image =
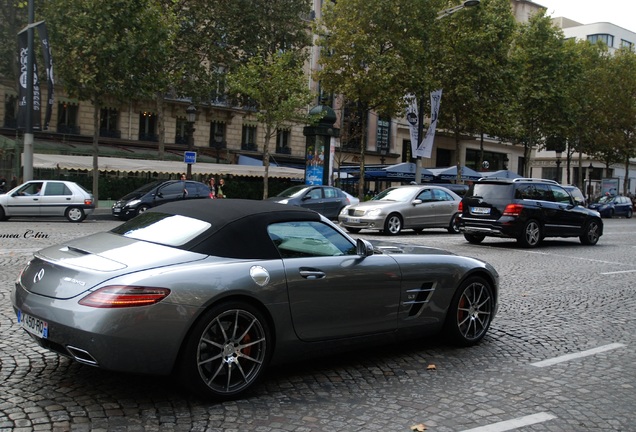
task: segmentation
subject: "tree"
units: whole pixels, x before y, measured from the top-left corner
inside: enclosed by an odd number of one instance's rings
[[[306,112],[302,112],[302,108],[306,108],[313,98],[308,88],[303,68],[304,61],[306,57],[302,51],[284,51],[286,52],[264,53],[251,57],[245,64],[228,74],[227,79],[228,89],[230,93],[250,99],[256,106],[256,119],[265,125],[264,145],[263,149],[264,179],[263,199],[268,198],[269,145],[272,138],[276,136],[278,130],[281,126],[296,121],[307,121]]]
[[[323,54],[319,60],[321,67],[317,74],[324,89],[342,95],[344,99],[358,107],[363,114],[360,120],[360,130],[366,132],[369,112],[375,111],[387,116],[392,116],[404,111],[404,95],[418,85],[413,82],[413,69],[417,60],[425,57],[427,30],[433,21],[436,8],[432,7],[436,1],[378,0],[371,2],[363,0],[339,0],[338,2],[325,4],[322,21],[316,27]],[[366,134],[360,134],[360,176],[358,195],[361,199],[364,194],[364,185]]]
[[[461,133],[489,134],[495,136],[503,136],[505,129],[506,110],[510,109],[515,81],[515,72],[509,58],[510,49],[516,28],[516,24],[508,0],[483,0],[479,6],[438,21],[439,26],[437,43],[431,47],[436,51],[432,65],[431,75],[444,91],[440,111],[440,127],[451,130],[455,136],[456,148],[456,164],[458,168],[458,182],[461,182],[460,159],[461,154],[460,141]]]
[[[44,14],[50,34],[51,45],[54,49],[56,75],[69,94],[82,100],[90,100],[94,106],[93,121],[93,196],[98,200],[99,115],[106,96],[122,101],[145,97],[154,94],[156,78],[154,74],[165,60],[170,40],[170,27],[166,22],[166,15],[158,0],[51,0],[45,3]]]
[[[516,100],[514,106],[514,130],[509,132],[511,141],[524,144],[524,173],[528,172],[531,151],[535,146],[543,144],[545,137],[550,135],[558,124],[564,102],[567,75],[563,70],[568,65],[564,58],[563,37],[561,30],[552,25],[551,19],[542,12],[531,17],[528,23],[520,26],[512,50],[512,59],[516,64],[517,72],[516,81]]]

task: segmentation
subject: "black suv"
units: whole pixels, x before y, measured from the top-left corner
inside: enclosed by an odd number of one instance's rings
[[[578,237],[583,245],[595,245],[603,233],[603,223],[598,212],[583,207],[560,185],[555,181],[540,179],[519,178],[515,179],[482,179],[475,183],[462,200],[459,207],[459,228],[468,242],[476,244],[481,243],[486,236],[515,238],[522,247],[535,247],[546,237]]]
[[[148,209],[166,203],[178,200],[212,198],[209,187],[203,183],[197,181],[183,180],[171,180],[163,181],[159,180],[145,185],[126,195],[112,205],[112,215],[123,220],[127,220],[135,216],[144,212]]]

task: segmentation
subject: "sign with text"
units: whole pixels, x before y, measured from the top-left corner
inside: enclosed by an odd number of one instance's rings
[[[197,152],[191,151],[188,151],[184,152],[184,162],[187,164],[192,164],[196,163]]]

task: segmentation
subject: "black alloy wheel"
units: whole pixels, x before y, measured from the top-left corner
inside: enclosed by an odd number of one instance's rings
[[[234,398],[252,387],[261,375],[270,358],[271,344],[270,331],[267,322],[258,309],[244,302],[228,302],[217,305],[203,315],[191,331],[183,352],[180,368],[180,374],[187,385],[197,393],[223,400]]]
[[[538,221],[534,220],[530,220],[525,223],[524,227],[520,236],[517,240],[522,247],[528,248],[532,248],[538,246],[542,239],[542,230],[540,225]]]
[[[495,299],[492,285],[483,278],[475,276],[467,279],[458,288],[449,307],[445,324],[444,331],[454,344],[461,346],[470,346],[479,342],[487,333],[493,318]]]
[[[600,237],[601,228],[599,222],[596,220],[592,220],[587,223],[583,232],[579,238],[581,243],[585,245],[590,245],[588,246],[596,245]]]

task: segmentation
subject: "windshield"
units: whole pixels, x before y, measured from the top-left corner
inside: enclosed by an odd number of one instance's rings
[[[614,202],[615,198],[616,197],[610,196],[603,196],[599,198],[597,202],[600,203],[609,203]]]
[[[292,187],[287,189],[283,191],[276,196],[281,197],[287,197],[285,198],[293,197],[297,196],[303,193],[307,188],[307,186],[294,186]]]
[[[111,230],[111,232],[127,237],[175,247],[183,245],[201,234],[210,228],[212,224],[196,219],[179,215],[173,215],[156,212],[146,212]]]
[[[379,194],[372,198],[372,201],[406,201],[411,200],[416,190],[417,189],[411,188],[389,188],[379,193]]]

